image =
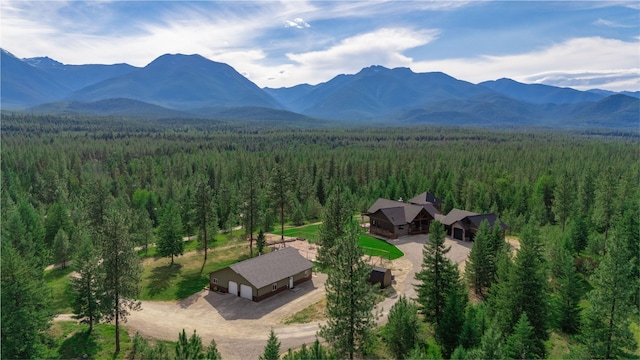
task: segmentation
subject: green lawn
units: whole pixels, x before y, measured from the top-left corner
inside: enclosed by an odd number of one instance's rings
[[[358,243],[363,249],[366,255],[380,256],[386,259],[393,260],[404,256],[404,253],[395,246],[384,241],[370,236],[366,234],[361,234]],[[310,243],[314,243],[318,238],[318,230],[319,224],[313,224],[300,227],[284,229],[284,235],[294,237],[307,239]],[[280,234],[280,231],[275,231],[274,234]]]
[[[386,242],[386,241],[375,238],[365,234],[360,234],[358,243],[363,248],[365,255],[380,256],[385,259],[394,260],[404,256],[403,252],[393,245]]]
[[[55,269],[44,272],[44,278],[51,291],[51,299],[52,311],[57,314],[66,313],[71,313],[72,309],[71,305],[73,301],[74,297],[69,275],[73,270],[73,266],[68,266],[64,269]]]
[[[304,226],[301,227],[287,228],[283,231],[285,236],[307,239],[310,243],[314,243],[317,241],[319,232],[318,230],[319,224],[312,224]],[[280,235],[282,231],[278,230],[273,232],[273,234]]]
[[[132,346],[132,342],[125,327],[120,326],[120,340],[121,352],[116,356],[114,356],[115,346],[115,326],[110,324],[94,324],[94,328],[91,334],[87,334],[88,325],[74,322],[54,322],[48,332],[52,337],[52,347],[50,356],[54,358],[69,359],[81,359],[85,353],[89,359],[122,359],[127,358]]]
[[[209,241],[209,248],[213,249],[214,248],[223,246],[227,244],[230,238],[229,234],[217,234],[214,241]],[[142,259],[147,258],[153,258],[158,256],[157,249],[154,245],[149,245],[147,252],[143,249],[137,251],[138,256]],[[184,253],[188,252],[202,249],[202,244],[196,239],[192,239],[194,240],[185,241],[184,249]],[[233,231],[230,236],[241,236],[242,230],[238,231]]]

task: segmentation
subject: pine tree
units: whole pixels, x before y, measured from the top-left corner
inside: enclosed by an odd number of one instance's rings
[[[204,260],[207,261],[208,239],[208,231],[211,230],[215,235],[217,221],[214,209],[213,208],[213,192],[206,178],[201,176],[196,182],[195,191],[195,197],[194,201],[195,207],[195,221],[196,225],[200,231],[204,253]]]
[[[469,350],[467,356],[468,359],[500,359],[504,358],[504,346],[502,334],[496,324],[491,324],[484,333],[480,341],[480,347]]]
[[[389,348],[395,357],[399,359],[404,358],[414,347],[418,340],[419,322],[417,315],[417,307],[409,300],[405,296],[401,296],[397,302],[390,309],[388,317],[388,323],[385,325],[383,334]]]
[[[353,207],[348,188],[341,184],[337,184],[328,196],[322,217],[322,224],[318,227],[319,234],[319,238],[321,246],[318,253],[318,260],[326,266],[329,266],[331,260],[335,258],[334,248],[334,242],[340,237],[344,236],[345,232],[345,228],[351,220],[353,213]]]
[[[483,299],[485,296],[485,292],[494,280],[495,272],[495,261],[492,246],[492,235],[488,221],[483,220],[474,238],[473,246],[466,262],[465,271],[465,276],[468,282],[471,286],[475,294]]]
[[[471,305],[467,306],[464,322],[461,331],[460,329],[459,344],[465,349],[471,349],[480,345],[480,342],[483,330],[484,314],[484,310],[479,303],[479,305]]]
[[[195,330],[189,339],[187,339],[186,334],[184,328],[181,333],[179,333],[178,341],[175,348],[176,359],[183,360],[199,360],[202,356],[202,343],[201,338],[197,335]]]
[[[578,330],[580,323],[580,316],[581,310],[579,304],[581,299],[580,282],[574,263],[573,257],[567,256],[562,266],[562,273],[558,282],[558,302],[557,311],[558,325],[561,330],[568,334],[575,334]]]
[[[148,252],[148,244],[152,241],[153,237],[153,223],[147,211],[144,207],[142,207],[135,210],[135,224],[132,230],[133,234],[132,235],[135,240],[134,243],[137,245],[144,245],[145,253],[146,255]]]
[[[615,195],[615,184],[612,180],[612,176],[611,172],[603,172],[597,181],[594,194],[593,207],[592,222],[600,233],[604,233],[605,239],[605,245],[607,241],[609,230],[612,225],[615,212],[615,204],[616,200]]]
[[[69,237],[62,227],[60,228],[55,236],[53,243],[53,246],[55,263],[61,263],[61,268],[64,269],[66,268],[66,264],[70,256],[71,249],[69,239]]]
[[[140,309],[140,303],[134,300],[139,291],[138,287],[142,271],[133,243],[127,230],[130,228],[127,223],[128,215],[123,203],[118,203],[107,211],[103,224],[103,231],[101,235],[102,251],[101,257],[104,276],[100,292],[100,301],[102,315],[106,321],[114,321],[115,329],[116,353],[120,353],[120,334],[119,329],[120,321],[125,321],[129,311],[136,311]]]
[[[591,306],[585,310],[583,330],[584,342],[588,349],[591,357],[597,359],[624,358],[636,349],[637,345],[629,329],[630,318],[634,311],[634,306],[629,303],[638,286],[629,286],[638,282],[633,275],[633,266],[635,258],[630,259],[619,239],[615,239],[615,233],[613,239],[607,245],[607,251],[602,261],[589,280],[593,288],[588,294],[587,297]]]
[[[217,345],[214,339],[212,339],[208,347],[207,347],[204,359],[209,360],[219,360],[221,359],[221,355],[218,349],[217,350]]]
[[[501,333],[511,334],[522,313],[526,313],[533,328],[535,343],[534,353],[541,358],[545,357],[546,351],[544,344],[548,337],[547,328],[548,308],[547,304],[548,292],[547,276],[545,272],[543,255],[539,238],[532,225],[529,225],[522,230],[520,238],[521,246],[514,261],[513,265],[509,266],[506,260],[500,264],[504,267],[499,276],[501,283],[497,288],[492,301],[493,312],[496,316],[499,322]]]
[[[280,352],[280,348],[281,344],[272,328],[270,332],[269,338],[265,347],[264,352],[259,358],[261,360],[279,360]]]
[[[552,208],[557,222],[561,224],[563,233],[565,229],[566,222],[570,215],[573,208],[573,201],[574,195],[572,185],[567,174],[564,174],[559,177],[554,190]]]
[[[184,250],[184,245],[182,229],[182,223],[179,214],[173,201],[169,201],[160,220],[158,231],[158,245],[157,243],[158,254],[162,257],[171,257],[171,267],[174,263],[174,256],[182,255]]]
[[[269,193],[275,207],[279,210],[281,229],[281,239],[284,244],[284,232],[285,210],[290,204],[290,179],[289,175],[284,167],[281,163],[277,163],[273,169],[269,185]]]
[[[266,245],[266,241],[264,233],[262,229],[260,229],[257,237],[256,244],[258,254],[262,254]]]
[[[101,318],[99,299],[99,291],[102,280],[100,265],[100,255],[99,250],[95,249],[90,238],[82,232],[80,239],[79,249],[75,259],[75,268],[78,275],[71,278],[72,286],[75,294],[73,305],[74,317],[89,325],[89,333],[92,332],[94,323],[98,323]]]
[[[242,206],[244,223],[245,228],[249,235],[250,245],[250,252],[252,258],[253,256],[253,251],[254,231],[258,222],[259,212],[259,186],[257,170],[258,168],[251,162],[248,167],[243,188],[244,201]]]
[[[320,328],[320,336],[333,345],[339,357],[353,359],[355,353],[360,351],[369,339],[374,324],[372,311],[375,305],[375,299],[370,287],[366,282],[370,274],[371,267],[362,260],[363,253],[358,244],[359,229],[356,224],[351,224],[348,228],[345,235],[337,239],[334,246],[336,256],[329,271],[325,284],[327,295],[327,323]]]
[[[10,240],[2,237],[1,260],[0,313],[1,343],[1,358],[6,359],[13,359],[42,358],[46,357],[45,332],[49,327],[52,316],[49,306],[51,301],[48,287],[43,278],[43,271],[32,265],[33,258],[23,256],[12,246]]]
[[[504,352],[505,356],[510,359],[522,359],[522,360],[539,358],[535,350],[536,345],[532,327],[529,322],[526,312],[523,312],[515,326],[513,333],[508,338],[505,345]]]
[[[431,223],[429,231],[429,236],[423,248],[423,260],[421,269],[414,277],[420,282],[415,286],[418,297],[417,301],[420,305],[420,309],[425,316],[426,320],[433,322],[437,324],[441,319],[447,296],[452,287],[453,287],[459,276],[457,268],[445,255],[449,252],[450,247],[445,247],[445,233],[442,224],[436,220]]]
[[[579,214],[575,219],[571,228],[570,235],[570,239],[574,252],[578,253],[586,248],[589,237],[589,231],[585,220],[583,216]]]
[[[458,284],[454,284],[447,297],[441,320],[436,326],[435,336],[442,348],[442,353],[444,358],[449,358],[455,349],[459,344],[460,337],[465,320],[465,310],[467,303],[468,295],[465,288],[458,281]]]

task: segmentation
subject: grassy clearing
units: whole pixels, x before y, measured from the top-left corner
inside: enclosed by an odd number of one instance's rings
[[[315,303],[310,305],[303,309],[283,319],[283,324],[299,324],[308,323],[312,322],[326,319],[326,314],[325,314],[327,302],[326,297],[321,300]]]
[[[284,230],[284,235],[286,236],[307,239],[310,243],[314,243],[318,240],[319,236],[319,229],[318,231],[319,224],[306,225],[306,226],[290,228]],[[280,230],[272,232],[274,233],[272,234],[281,235],[281,231]]]
[[[365,255],[380,256],[386,259],[393,260],[404,256],[404,253],[395,246],[384,241],[370,236],[366,234],[360,234],[358,242],[361,247],[363,248]],[[307,239],[310,243],[314,243],[319,238],[318,231],[319,224],[312,224],[307,226],[285,229],[283,234],[287,236]],[[275,231],[274,234],[280,234],[280,231]]]
[[[72,313],[72,304],[74,297],[73,291],[70,280],[70,273],[74,271],[72,266],[69,266],[64,269],[56,269],[45,271],[44,278],[51,291],[51,301],[52,311],[57,314],[66,313]]]
[[[215,237],[214,241],[210,241],[208,245],[210,249],[213,249],[225,246],[228,244],[229,240],[235,237],[239,237],[243,231],[239,230],[240,231],[234,231],[230,233],[224,234],[219,234]],[[137,251],[138,256],[142,259],[158,257],[157,248],[154,244],[150,244],[147,251],[143,249]],[[186,253],[202,249],[202,244],[195,238],[192,240],[185,241],[184,249],[184,253]]]
[[[247,258],[246,244],[238,240],[230,241],[227,246],[210,250],[208,260],[204,264],[204,254],[200,251],[181,256],[174,259],[174,265],[170,266],[170,258],[156,258],[144,260],[143,265],[144,270],[142,276],[140,300],[172,301],[186,298],[201,290],[209,284],[209,272],[215,271]]]
[[[126,359],[132,347],[132,342],[125,328],[120,327],[120,338],[121,352],[116,356],[114,356],[115,346],[115,326],[108,324],[96,324],[91,334],[87,334],[88,325],[74,322],[55,322],[49,330],[49,334],[53,337],[53,351],[57,353],[58,357],[64,359],[80,359],[85,354],[91,359]]]

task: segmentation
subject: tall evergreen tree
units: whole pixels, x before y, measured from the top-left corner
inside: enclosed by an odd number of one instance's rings
[[[289,207],[291,202],[290,183],[290,177],[282,163],[277,163],[274,167],[271,176],[269,186],[269,193],[274,206],[278,209],[280,217],[281,231],[281,239],[284,243],[284,233],[285,209]]]
[[[499,287],[493,302],[493,310],[499,322],[501,332],[510,335],[523,312],[527,313],[530,323],[533,328],[535,343],[534,353],[541,358],[545,357],[546,351],[544,344],[548,337],[547,329],[548,309],[547,303],[548,291],[547,276],[539,236],[531,224],[523,229],[520,238],[521,246],[512,266],[505,268],[507,273],[502,273],[500,277],[503,282]],[[508,263],[504,262],[503,266]]]
[[[71,283],[75,294],[73,304],[74,318],[79,319],[80,321],[89,325],[89,333],[92,332],[94,324],[99,322],[102,316],[100,309],[99,297],[100,285],[103,282],[100,265],[100,252],[93,245],[91,240],[83,231],[80,237],[79,249],[75,258],[75,268],[78,275],[71,278]]]
[[[8,239],[2,238],[1,265],[0,302],[1,354],[3,359],[17,359],[40,358],[45,357],[46,340],[44,331],[49,328],[52,315],[50,308],[50,294],[43,278],[43,271],[32,265],[33,258],[23,256],[16,250]]]
[[[573,209],[573,202],[574,196],[573,187],[567,174],[564,174],[559,177],[554,190],[552,208],[557,222],[561,224],[563,233],[564,232],[566,223]]]
[[[578,253],[586,248],[589,237],[589,232],[586,221],[582,215],[578,215],[580,216],[575,217],[571,229],[569,238],[574,251]]]
[[[604,233],[605,239],[605,245],[607,241],[609,232],[612,225],[615,212],[615,204],[616,200],[615,193],[615,182],[613,181],[611,172],[603,172],[598,178],[595,187],[593,205],[592,222],[600,233]]]
[[[629,322],[635,308],[629,303],[638,286],[629,286],[638,282],[633,275],[633,265],[636,258],[629,259],[621,240],[616,238],[612,239],[607,245],[607,251],[602,261],[590,279],[593,289],[588,293],[587,297],[591,306],[585,309],[583,331],[584,341],[592,358],[597,359],[626,358],[628,354],[636,350],[637,345],[629,329]]]
[[[264,352],[259,358],[261,360],[279,360],[280,354],[280,348],[281,344],[272,328],[270,334],[265,347]]]
[[[388,322],[384,328],[383,335],[390,350],[397,359],[403,359],[413,348],[418,340],[419,322],[417,315],[417,306],[404,296],[401,296],[399,300],[391,307],[388,317]]]
[[[460,329],[459,344],[465,349],[471,349],[480,345],[480,339],[484,330],[483,326],[485,319],[485,311],[481,304],[477,305],[469,305],[466,309],[465,319],[461,331]]]
[[[519,359],[523,360],[539,358],[535,350],[536,345],[532,326],[530,324],[526,312],[523,312],[515,326],[513,333],[507,339],[504,350],[505,356],[510,359]]]
[[[329,265],[331,260],[335,258],[334,246],[335,240],[345,235],[345,228],[351,220],[353,213],[353,207],[349,193],[349,189],[341,184],[337,184],[333,189],[328,196],[322,216],[322,223],[318,228],[321,247],[319,249],[318,260],[326,266]]]
[[[476,295],[484,299],[486,290],[494,280],[495,274],[495,260],[492,245],[492,234],[487,220],[483,220],[474,238],[473,245],[465,266],[465,276],[469,284]]]
[[[215,224],[217,224],[216,214],[213,208],[213,192],[206,178],[203,176],[196,181],[194,202],[195,206],[195,221],[201,235],[202,242],[204,253],[204,260],[207,261],[208,241],[208,231],[213,230],[214,235],[216,228]]]
[[[256,244],[258,254],[262,254],[266,245],[266,241],[264,233],[262,229],[260,229],[257,237]]]
[[[66,268],[67,261],[68,261],[71,254],[71,247],[69,237],[62,227],[60,228],[54,239],[53,246],[54,257],[55,263],[60,263],[62,270]]]
[[[418,297],[417,301],[420,305],[420,309],[425,316],[425,319],[436,324],[440,322],[445,305],[447,296],[449,292],[458,280],[459,274],[457,268],[445,255],[450,251],[450,247],[445,247],[445,233],[444,228],[440,222],[436,220],[431,223],[429,231],[429,236],[423,247],[423,260],[421,269],[414,277],[420,282],[415,286]]]
[[[114,321],[115,327],[115,352],[120,353],[120,321],[125,321],[129,311],[136,311],[140,309],[140,303],[134,300],[139,291],[138,287],[142,271],[140,264],[128,231],[129,227],[127,222],[128,214],[122,203],[118,203],[109,209],[105,215],[101,237],[102,249],[102,266],[104,275],[100,296],[101,313],[106,321]]]
[[[370,333],[374,325],[372,310],[375,305],[375,299],[370,287],[366,282],[372,268],[362,260],[363,253],[358,243],[359,230],[356,224],[351,224],[344,235],[336,240],[335,247],[336,258],[332,262],[325,285],[327,294],[327,305],[326,312],[328,320],[326,324],[321,326],[319,335],[333,345],[339,357],[353,359],[355,353],[360,352],[370,338]]]
[[[144,246],[145,251],[145,255],[148,251],[148,245],[153,239],[154,234],[153,223],[147,211],[144,207],[132,210],[135,212],[134,217],[134,223],[132,231],[132,235],[135,245]]]
[[[248,167],[243,187],[243,196],[244,200],[242,204],[244,226],[249,235],[250,245],[250,252],[252,258],[253,256],[253,250],[254,232],[258,222],[259,212],[260,209],[259,204],[259,180],[257,171],[258,167],[251,162]]]
[[[174,256],[182,255],[184,250],[184,245],[182,229],[182,223],[177,209],[173,201],[169,201],[160,220],[158,231],[158,245],[157,243],[158,254],[163,257],[171,256],[171,267],[174,263]]]
[[[561,330],[568,334],[574,334],[578,331],[580,323],[580,315],[581,311],[579,303],[581,299],[580,281],[574,263],[573,257],[569,256],[564,259],[561,271],[561,275],[558,280],[557,301],[557,313],[558,325]]]
[[[441,320],[436,326],[435,336],[442,348],[442,354],[444,358],[449,358],[460,342],[460,338],[465,320],[465,310],[468,299],[468,295],[465,287],[460,282],[454,284],[447,297]]]

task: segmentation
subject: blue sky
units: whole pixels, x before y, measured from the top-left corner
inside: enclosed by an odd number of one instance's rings
[[[127,63],[142,67],[164,53],[200,54],[212,60],[227,63],[260,86],[278,87],[327,81],[340,73],[355,73],[366,66],[409,67],[416,72],[442,71],[457,78],[475,83],[507,77],[526,83],[542,83],[579,89],[640,90],[640,2],[548,1],[212,1],[29,1],[1,0],[0,5],[0,46],[19,57],[48,56],[66,64],[103,63]]]

